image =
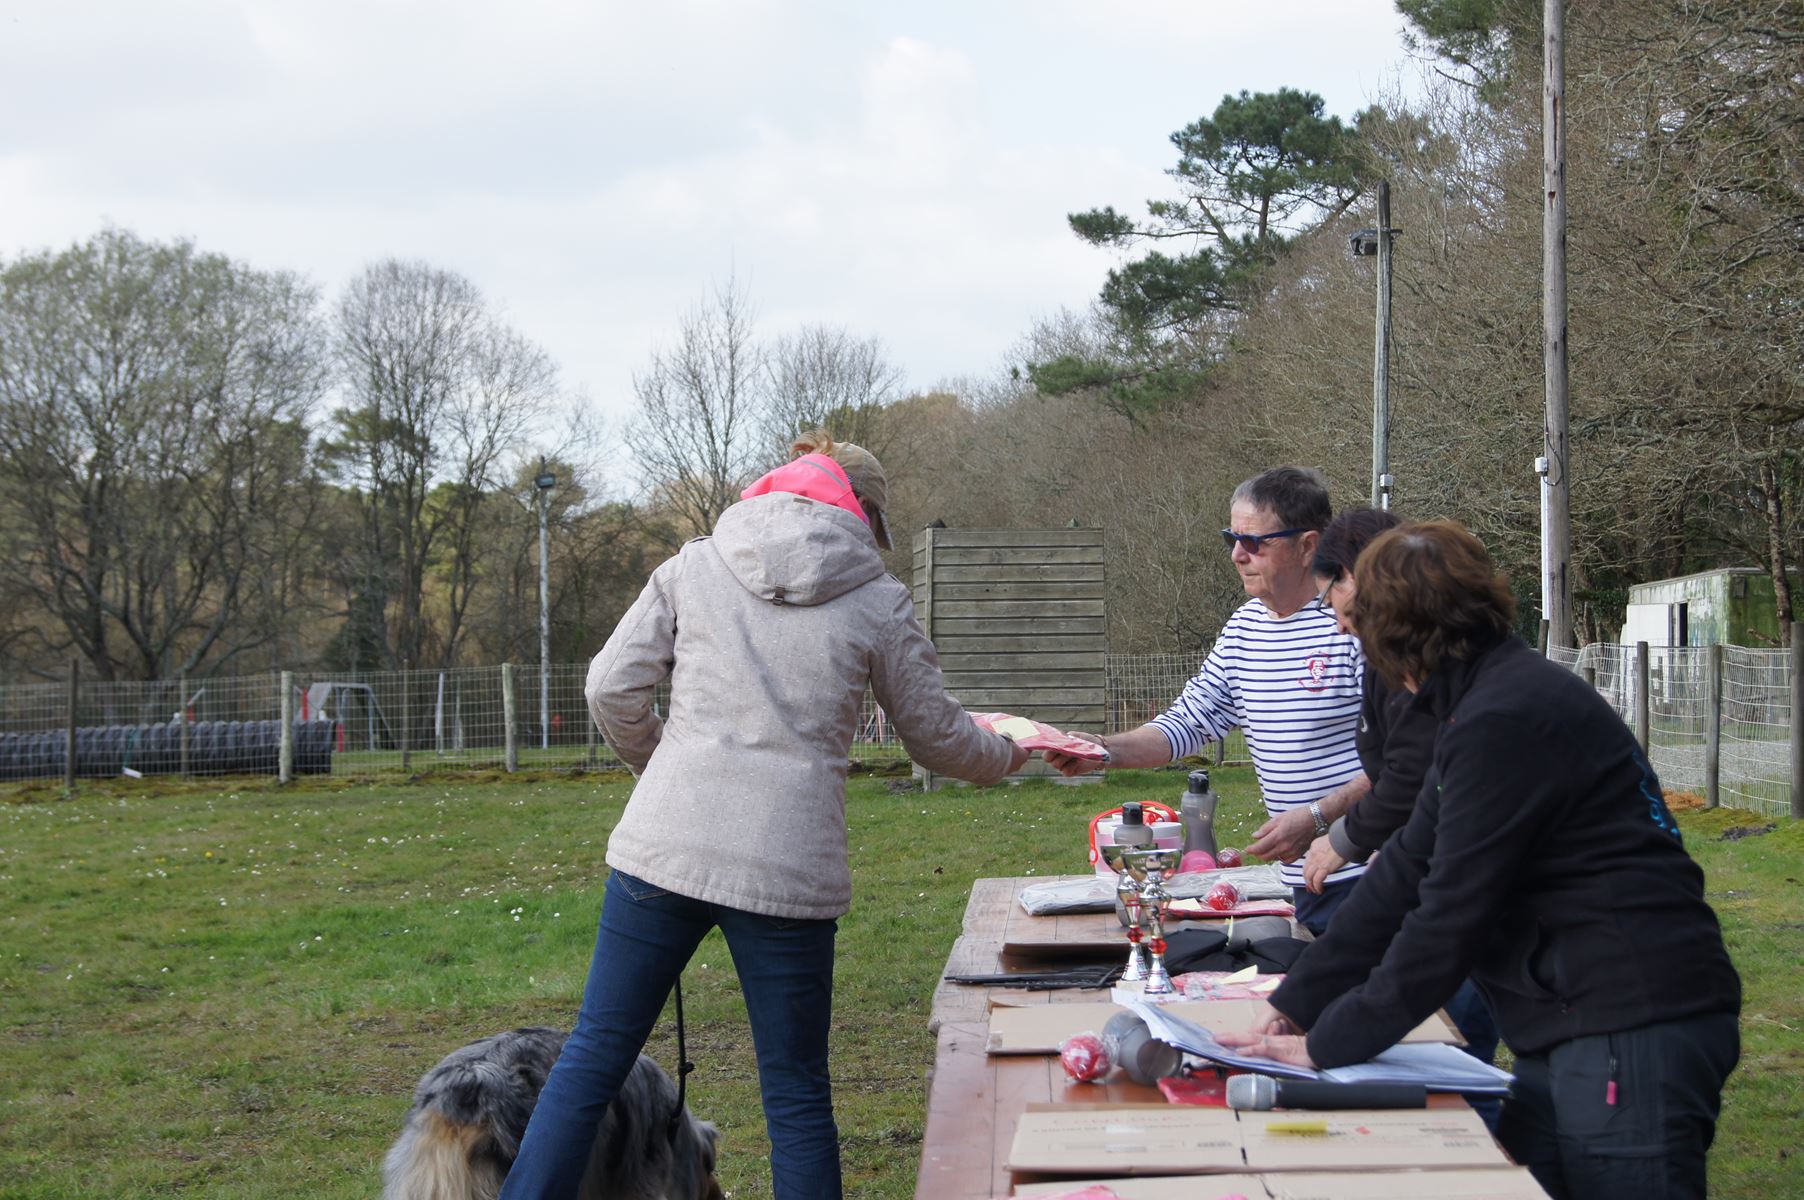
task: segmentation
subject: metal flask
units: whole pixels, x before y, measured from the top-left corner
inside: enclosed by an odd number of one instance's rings
[[[1178,1074],[1182,1067],[1183,1054],[1177,1048],[1152,1036],[1146,1022],[1134,1012],[1120,1012],[1111,1017],[1103,1029],[1101,1040],[1110,1062],[1123,1068],[1133,1082],[1145,1086],[1156,1086],[1158,1080]]]

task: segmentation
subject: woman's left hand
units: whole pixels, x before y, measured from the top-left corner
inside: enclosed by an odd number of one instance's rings
[[[1299,1034],[1303,1032],[1299,1027],[1268,1001],[1262,1000],[1255,1004],[1250,1031],[1257,1034],[1284,1035]]]
[[[1217,1035],[1217,1041],[1223,1046],[1242,1050],[1251,1056],[1262,1057],[1293,1065],[1314,1069],[1316,1065],[1308,1053],[1305,1034],[1274,1034],[1255,1031],[1225,1032]]]
[[[1315,840],[1308,851],[1304,867],[1305,885],[1312,893],[1321,894],[1326,880],[1329,875],[1347,864],[1348,860],[1335,850],[1329,837],[1325,835]]]

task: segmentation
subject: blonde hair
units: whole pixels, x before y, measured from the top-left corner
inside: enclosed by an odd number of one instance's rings
[[[798,458],[811,453],[818,453],[831,456],[836,443],[831,434],[822,427],[799,434],[790,449],[792,458]]]

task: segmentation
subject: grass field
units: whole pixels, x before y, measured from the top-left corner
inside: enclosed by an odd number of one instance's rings
[[[557,778],[430,776],[412,783],[305,782],[282,790],[261,779],[187,787],[159,780],[86,786],[72,799],[45,784],[0,792],[0,1196],[371,1197],[417,1076],[453,1046],[514,1024],[567,1024],[588,965],[608,834],[628,794],[624,776]],[[1136,772],[1082,789],[1043,784],[919,794],[903,776],[855,779],[848,804],[856,896],[839,938],[833,1063],[849,1195],[912,1196],[932,1042],[926,1028],[928,1000],[977,876],[1082,871],[1086,819],[1125,799],[1178,800],[1181,772]],[[1743,1063],[1732,1082],[1713,1166],[1716,1197],[1769,1200],[1804,1192],[1804,1158],[1793,1152],[1804,1099],[1804,824],[1730,841],[1721,835],[1760,818],[1724,810],[1681,816],[1747,985]],[[770,1194],[748,1030],[723,943],[708,940],[685,976],[694,1109],[723,1128],[722,1181],[739,1198]],[[1257,821],[1250,771],[1222,770],[1224,844],[1240,844]],[[649,1049],[667,1066],[675,1061],[674,1032],[666,1020]]]

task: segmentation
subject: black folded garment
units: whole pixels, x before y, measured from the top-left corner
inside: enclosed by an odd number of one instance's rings
[[[948,981],[956,983],[1023,988],[1029,990],[1051,990],[1069,988],[1098,989],[1112,985],[1123,972],[1125,964],[1077,966],[1055,970],[943,976]]]
[[[1237,971],[1253,965],[1262,974],[1282,974],[1289,970],[1307,943],[1288,936],[1265,937],[1248,942],[1237,940],[1231,944],[1225,932],[1214,929],[1187,929],[1174,932],[1167,940],[1165,959],[1167,969],[1173,976],[1192,971]]]

